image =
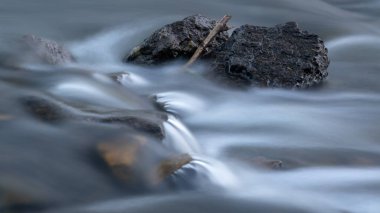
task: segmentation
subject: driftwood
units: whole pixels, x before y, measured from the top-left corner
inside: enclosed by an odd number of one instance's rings
[[[229,26],[228,28],[227,23],[231,18],[231,16],[227,15],[226,15],[219,21],[218,21],[216,25],[213,29],[208,35],[202,43],[197,49],[193,55],[187,63],[183,66],[183,70],[187,70],[201,55],[206,48],[209,43],[213,40],[218,33],[229,30]]]

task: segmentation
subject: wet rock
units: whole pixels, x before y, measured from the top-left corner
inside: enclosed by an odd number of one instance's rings
[[[106,76],[119,85],[122,86],[128,87],[132,85],[142,86],[146,86],[150,84],[147,80],[133,73],[127,72],[128,71],[124,71],[120,72],[108,73]]]
[[[127,79],[127,81],[131,81],[130,76],[131,75],[127,72],[118,72],[114,73],[111,73],[107,75],[115,82],[121,85],[123,85],[123,81],[124,83]]]
[[[180,169],[185,165],[191,162],[192,161],[192,157],[190,155],[186,154],[181,154],[179,155],[172,156],[168,159],[164,159],[166,160],[161,161],[157,168],[157,172],[158,182],[160,182],[164,180],[167,177],[172,174],[176,171]]]
[[[287,148],[283,147],[279,148],[265,148],[257,147],[244,146],[240,147],[232,147],[224,151],[224,154],[233,159],[248,165],[258,166],[262,168],[266,165],[270,166],[274,166],[273,169],[279,169],[284,170],[315,167],[332,167],[336,166],[365,167],[375,166],[380,164],[380,155],[376,152],[334,148],[312,148],[308,149],[304,148]],[[280,160],[272,160],[274,159],[282,159]]]
[[[274,170],[281,169],[283,166],[283,162],[280,160],[276,160],[261,156],[257,156],[257,157],[254,156],[250,158],[240,158],[239,160],[244,163],[257,167],[259,167],[263,169],[269,169]]]
[[[20,99],[20,101],[25,110],[33,116],[38,119],[42,121],[49,122],[57,122],[61,121],[65,118],[67,117],[64,112],[58,105],[59,104],[54,103],[51,101],[44,98],[32,96],[28,96]]]
[[[234,31],[232,35],[218,53],[215,61],[212,66],[212,71],[208,74],[211,78],[234,87],[247,87],[251,86],[266,87],[295,88],[306,88],[319,83],[326,78],[328,74],[327,69],[329,62],[327,55],[327,51],[322,40],[316,35],[301,30],[295,22],[291,22],[273,27],[263,27],[248,25],[242,26]]]
[[[133,173],[133,167],[139,156],[139,153],[144,145],[147,143],[143,138],[137,138],[129,142],[120,140],[121,141],[114,141],[102,143],[98,144],[97,149],[99,153],[102,158],[111,169],[114,175],[123,181],[127,182],[138,181],[136,180],[131,180],[134,178]]]
[[[127,56],[126,61],[141,64],[145,64],[147,65],[163,63],[175,59],[187,59],[191,57],[195,51],[202,43],[212,29],[216,25],[216,21],[210,19],[201,15],[196,15],[185,18],[181,21],[178,21],[167,25],[155,32],[141,44],[133,49],[131,53]],[[213,51],[223,44],[228,38],[226,31],[218,34],[214,40],[209,45],[204,55],[211,55]]]
[[[54,41],[44,38],[33,35],[25,35],[22,39],[23,43],[25,44],[27,53],[34,58],[40,62],[49,64],[54,65],[60,64],[71,63],[75,61],[75,60],[71,53],[61,45]]]
[[[121,124],[125,124],[134,129],[138,131],[146,132],[147,133],[153,136],[162,140],[165,136],[164,128],[162,124],[162,120],[155,119],[151,119],[139,117],[129,116],[125,116],[121,117],[111,117],[103,118],[99,119],[100,122],[105,123]]]
[[[153,144],[149,143],[146,138],[140,137],[135,137],[133,138],[129,138],[105,142],[98,144],[97,149],[101,157],[111,170],[115,177],[128,186],[144,186],[153,187],[158,186],[163,182],[165,178],[192,161],[191,155],[183,154],[158,154],[157,149],[151,150]]]
[[[109,115],[83,115],[79,112],[76,112],[72,110],[67,110],[65,105],[44,97],[32,96],[28,96],[20,98],[20,102],[25,111],[35,118],[47,123],[54,124],[66,121],[89,122],[107,124],[111,124],[130,128],[139,132],[145,133],[161,140],[165,138],[165,133],[163,123],[167,118],[166,114],[146,111],[126,111],[116,114],[109,113]],[[4,116],[2,118],[0,113],[0,121],[11,118]]]

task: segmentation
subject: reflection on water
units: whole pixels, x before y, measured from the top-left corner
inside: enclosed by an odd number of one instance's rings
[[[380,55],[380,25],[379,18],[380,0],[351,1],[337,0],[271,0],[203,1],[173,0],[155,1],[151,0],[129,1],[74,0],[58,1],[40,0],[30,1],[0,0],[0,56],[2,61],[9,55],[22,55],[13,43],[22,34],[32,33],[48,37],[64,43],[78,59],[78,63],[58,67],[24,64],[28,71],[0,67],[0,209],[12,200],[23,200],[24,207],[15,211],[35,209],[39,211],[47,206],[57,212],[311,212],[337,212],[378,213],[380,209],[379,199],[380,163],[380,66],[378,62]],[[122,64],[122,59],[131,48],[159,26],[195,13],[201,13],[217,19],[226,13],[233,15],[232,25],[237,26],[246,23],[271,26],[291,20],[298,21],[304,29],[321,35],[326,41],[331,61],[328,80],[321,87],[303,91],[258,89],[242,92],[219,88],[197,75],[178,72],[181,62],[161,67],[143,67]],[[127,191],[113,179],[94,151],[95,144],[125,134],[139,134],[129,129],[93,122],[89,117],[106,115],[135,110],[152,111],[151,96],[171,115],[163,122],[167,137],[162,144],[151,146],[157,156],[167,155],[161,145],[174,152],[193,154],[194,161],[175,173],[171,180],[176,189],[188,189],[173,194],[167,190],[154,193],[148,190]],[[26,113],[19,99],[32,96],[40,96],[51,100],[62,108],[50,113],[62,113],[70,118],[59,122],[41,121]],[[269,168],[266,163],[282,161],[282,169]],[[122,72],[117,84],[109,75]],[[35,207],[30,201],[44,205]],[[4,194],[15,194],[11,198]]]

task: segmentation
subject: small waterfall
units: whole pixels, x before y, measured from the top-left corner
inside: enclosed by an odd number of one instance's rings
[[[200,153],[201,151],[198,142],[186,126],[179,120],[174,116],[173,115],[169,115],[168,121],[164,123],[164,125],[166,132],[166,137],[164,140],[164,144],[168,147],[176,151],[183,153],[193,154],[194,153]]]
[[[238,179],[228,166],[220,161],[202,156],[193,156],[194,161],[192,162],[198,167],[203,168],[208,176],[209,180],[214,184],[221,187],[226,188],[228,189],[237,187],[239,182]]]
[[[171,186],[178,189],[205,190],[205,191],[210,190],[217,189],[226,190],[235,189],[239,187],[239,182],[237,177],[233,173],[228,166],[219,161],[203,156],[193,155],[192,157],[193,159],[191,163],[185,165],[180,169],[176,171],[167,179]]]
[[[167,135],[163,142],[169,148],[182,153],[187,153],[191,155],[193,159],[191,163],[186,165],[181,169],[176,171],[171,178],[176,187],[189,186],[192,188],[201,188],[208,187],[211,185],[217,186],[223,188],[229,188],[236,187],[238,182],[236,177],[231,171],[228,166],[217,160],[203,156],[201,150],[200,146],[195,138],[187,127],[179,120],[174,116],[170,114],[168,121],[164,124]]]

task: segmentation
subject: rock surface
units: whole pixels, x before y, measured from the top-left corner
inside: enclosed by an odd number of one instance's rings
[[[249,25],[244,25],[234,31],[232,35],[218,53],[216,59],[213,64],[211,70],[208,74],[211,78],[234,87],[247,87],[251,86],[266,87],[295,88],[306,88],[319,83],[326,78],[328,74],[327,69],[329,62],[327,55],[327,51],[322,40],[316,35],[301,30],[295,22],[288,22],[288,23],[269,28]]]
[[[33,96],[28,96],[20,99],[20,102],[25,110],[31,115],[36,118],[42,121],[56,123],[54,122],[59,122],[68,117],[62,109],[62,108],[55,103],[44,98]]]
[[[148,65],[164,63],[174,59],[186,59],[190,58],[216,24],[216,21],[210,19],[201,15],[193,15],[195,16],[190,16],[184,19],[165,26],[155,32],[141,44],[133,49],[129,56],[127,56],[126,61],[135,63]],[[210,55],[216,49],[224,43],[228,38],[227,32],[223,32],[218,34],[214,40],[209,45],[204,55]]]
[[[75,60],[71,53],[61,45],[56,42],[55,41],[40,37],[33,35],[25,35],[22,39],[26,46],[26,48],[29,54],[34,57],[41,62],[53,65],[69,63],[74,62]]]
[[[68,106],[43,97],[31,96],[28,96],[20,98],[20,103],[23,109],[30,115],[38,120],[52,124],[55,124],[66,121],[88,122],[95,123],[100,123],[110,125],[114,125],[122,127],[124,126],[140,132],[145,133],[153,137],[161,140],[165,138],[165,134],[163,122],[167,120],[166,114],[153,111],[138,111],[140,110],[127,111],[117,114],[111,114],[99,116],[100,115],[92,114],[83,115],[80,113],[67,110]],[[7,116],[2,116],[0,113],[0,120],[7,118]]]
[[[111,170],[115,177],[127,185],[146,185],[152,187],[160,185],[165,179],[173,173],[192,161],[191,155],[185,154],[168,154],[158,155],[156,148],[152,150],[148,141],[143,137],[134,137],[125,139],[105,142],[98,144],[97,149],[100,156]]]
[[[141,131],[161,140],[165,139],[165,133],[163,124],[162,124],[164,120],[168,119],[167,118],[163,118],[163,116],[159,117],[152,114],[150,117],[146,116],[134,116],[128,115],[130,116],[110,117],[102,118],[98,119],[99,122],[109,124],[124,124],[133,129],[137,131]]]

